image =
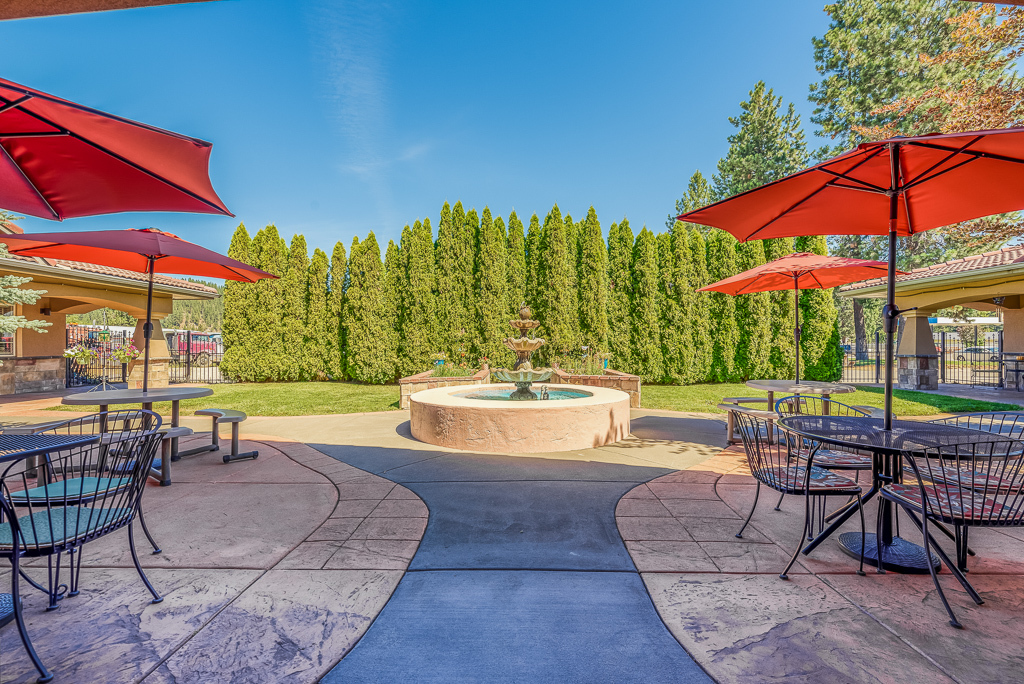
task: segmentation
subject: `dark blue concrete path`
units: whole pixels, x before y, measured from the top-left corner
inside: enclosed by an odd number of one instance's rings
[[[329,684],[357,682],[711,682],[667,630],[655,610],[617,530],[614,515],[617,500],[636,485],[674,470],[657,463],[675,458],[640,460],[640,450],[588,450],[574,454],[509,456],[414,449],[315,444],[318,449],[342,461],[405,485],[423,499],[430,511],[428,527],[407,574],[362,640],[322,681]],[[710,421],[705,429],[678,438],[710,445],[722,442],[721,425]],[[643,432],[643,424],[634,426],[634,435]]]

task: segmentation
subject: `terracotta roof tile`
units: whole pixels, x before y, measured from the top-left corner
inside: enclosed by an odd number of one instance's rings
[[[146,274],[128,270],[88,263],[58,260],[54,263],[57,268],[80,271],[123,278],[135,281],[147,282],[148,278]],[[154,274],[154,283],[193,290],[200,292],[216,294],[216,289],[201,284],[174,278],[160,274]]]
[[[1024,245],[1014,245],[994,251],[945,262],[926,267],[915,269],[904,275],[897,276],[897,283],[902,283],[952,274],[969,272],[1009,265],[1016,263],[1024,264]],[[840,290],[844,292],[857,290],[880,285],[886,282],[886,278],[878,278],[845,286]]]

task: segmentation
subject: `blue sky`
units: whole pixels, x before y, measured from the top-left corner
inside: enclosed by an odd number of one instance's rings
[[[776,3],[742,0],[731,2],[471,2],[295,0],[227,0],[189,5],[0,22],[0,42],[4,47],[2,77],[101,109],[214,142],[210,173],[216,190],[238,219],[185,214],[125,214],[67,221],[62,225],[32,218],[22,223],[30,231],[157,226],[214,249],[225,250],[239,219],[253,232],[271,221],[288,237],[303,232],[312,250],[373,231],[384,246],[405,224],[428,215],[434,223],[445,199],[506,216],[513,207],[520,215],[543,214],[555,203],[578,219],[593,204],[604,228],[626,215],[636,230],[644,224],[658,231],[695,168],[710,173],[727,148],[728,120],[759,78],[798,108],[809,136],[807,85],[816,80],[811,40],[828,26],[822,0]]]

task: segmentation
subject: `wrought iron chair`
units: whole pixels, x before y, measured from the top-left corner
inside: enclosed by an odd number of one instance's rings
[[[784,435],[782,440],[770,440],[764,437],[766,421],[751,414],[737,411],[735,416],[751,472],[758,483],[750,513],[735,537],[742,538],[742,534],[754,514],[762,484],[783,494],[805,495],[805,520],[800,542],[786,567],[780,575],[781,579],[788,579],[788,573],[800,552],[803,539],[813,527],[811,497],[855,496],[861,520],[862,535],[861,564],[857,574],[863,575],[863,556],[865,533],[863,507],[860,501],[861,487],[851,479],[816,466],[816,445],[811,445],[805,462],[801,463],[793,453],[804,441],[779,426],[774,427]]]
[[[922,531],[925,548],[931,547],[976,604],[981,605],[983,600],[961,571],[929,533],[929,523],[953,525],[957,532],[956,552],[959,560],[966,554],[966,529],[973,527],[1007,527],[1024,525],[1024,460],[1020,456],[1024,443],[1014,440],[942,446],[929,450],[918,456],[905,452],[902,456],[916,477],[916,482],[885,484],[880,491],[881,496],[900,505]],[[928,563],[931,576],[953,627],[962,627],[951,608],[940,585],[934,566]]]
[[[134,438],[160,428],[162,418],[151,411],[131,410],[101,413],[43,426],[35,434],[99,435],[99,441],[62,455],[58,465],[48,460],[35,468],[29,468],[28,476],[36,476],[36,486],[11,490],[7,497],[8,503],[18,509],[46,500],[53,506],[81,506],[129,486],[132,478],[127,474],[134,466],[132,451],[136,446]],[[48,588],[44,589],[22,570],[22,577],[36,588],[47,593],[50,599],[48,610],[55,610],[61,597],[78,595],[78,580],[83,557],[78,547],[69,549],[69,585],[60,584],[60,552],[46,558]],[[155,549],[159,549],[145,522],[140,504],[138,514],[142,530]],[[129,539],[134,554],[134,532],[129,528]]]
[[[12,566],[11,578],[16,620],[20,637],[30,658],[41,675],[39,681],[49,681],[52,677],[35,652],[25,626],[20,599],[19,580],[22,576],[20,561],[21,557],[52,557],[65,552],[80,551],[84,544],[127,526],[132,540],[132,524],[137,514],[151,464],[160,443],[160,434],[136,432],[105,449],[74,449],[49,455],[43,464],[33,467],[23,461],[13,463],[0,473],[0,511],[5,522],[0,522],[0,558],[8,558]],[[136,569],[156,603],[162,600],[144,573],[132,542],[131,549]],[[22,496],[18,510],[9,501],[11,494],[33,491],[33,496]],[[51,575],[49,596],[52,600],[55,581]]]

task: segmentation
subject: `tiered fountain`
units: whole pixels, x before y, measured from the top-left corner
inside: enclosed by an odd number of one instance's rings
[[[531,310],[524,305],[519,310],[519,319],[510,321],[510,325],[519,331],[519,336],[506,338],[505,345],[517,354],[512,370],[498,369],[491,371],[492,378],[506,384],[479,385],[470,389],[465,387],[444,387],[417,392],[410,397],[411,429],[413,437],[429,444],[466,450],[505,453],[531,453],[585,449],[619,441],[629,434],[629,394],[608,388],[559,385],[554,389],[543,388],[540,397],[531,389],[531,385],[549,380],[555,371],[549,368],[534,369],[530,361],[533,353],[545,344],[545,340],[528,336],[540,323],[531,319]]]

